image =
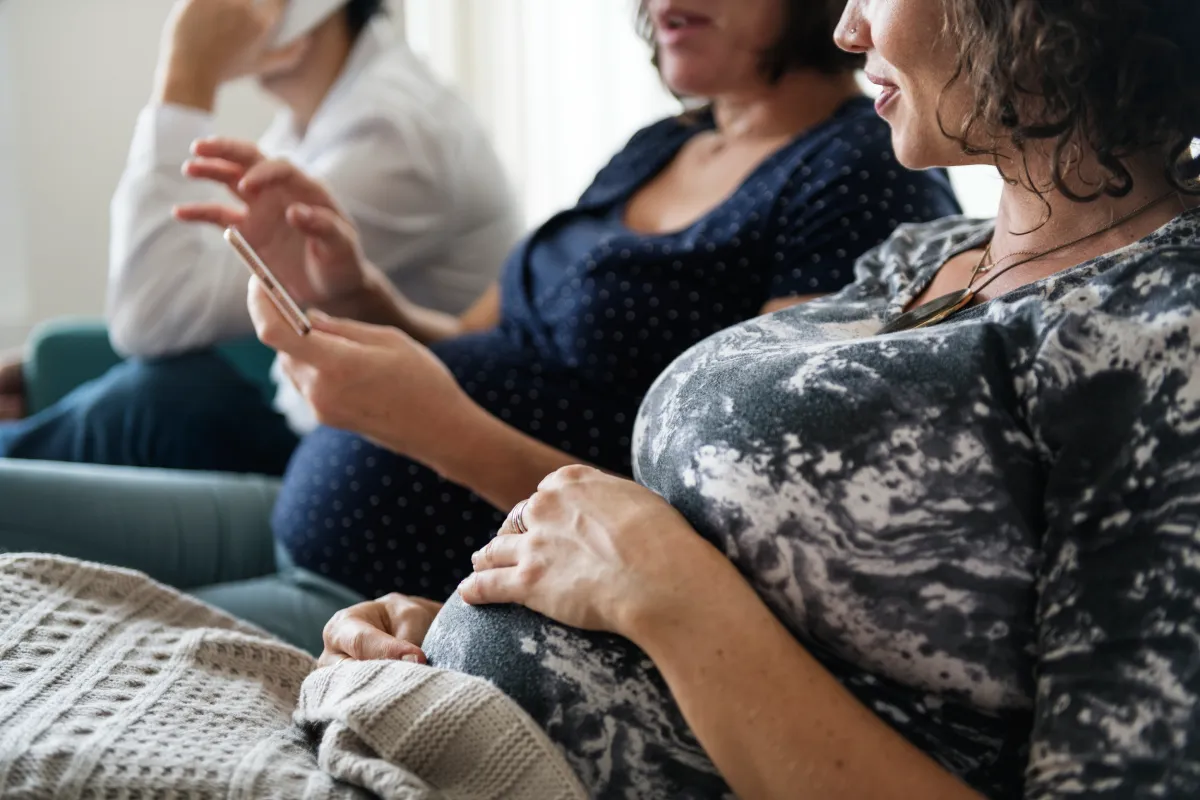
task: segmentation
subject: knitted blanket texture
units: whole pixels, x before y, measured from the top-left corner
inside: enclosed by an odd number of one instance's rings
[[[0,797],[37,799],[266,798],[321,800],[380,797],[399,800],[583,800],[587,795],[557,749],[518,706],[486,680],[403,662],[347,662],[318,671],[311,656],[138,573],[56,557],[0,554]]]

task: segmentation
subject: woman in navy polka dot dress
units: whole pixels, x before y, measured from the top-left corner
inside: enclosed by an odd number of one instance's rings
[[[513,502],[530,494],[542,477],[564,464],[584,462],[629,475],[633,419],[648,387],[674,358],[706,337],[741,321],[842,287],[851,280],[854,260],[904,222],[936,219],[959,211],[943,174],[907,172],[894,161],[887,128],[858,89],[854,75],[861,59],[837,51],[830,40],[837,13],[804,0],[709,1],[705,14],[644,7],[642,15],[663,79],[677,94],[707,99],[706,109],[659,122],[643,130],[601,171],[575,207],[553,217],[516,248],[495,288],[460,319],[421,310],[372,279],[373,266],[362,263],[352,230],[317,186],[289,165],[266,163],[251,168],[304,203],[279,220],[279,236],[308,237],[309,272],[363,276],[357,296],[339,301],[337,315],[383,324],[378,327],[320,316],[313,336],[294,338],[260,298],[250,297],[261,339],[285,354],[282,362],[324,425],[304,439],[290,464],[273,519],[274,534],[289,562],[280,568],[318,574],[367,597],[395,591],[444,599],[470,570],[469,554],[493,534]],[[444,365],[453,390],[405,381],[412,359],[433,358]],[[254,606],[229,610],[255,619]]]

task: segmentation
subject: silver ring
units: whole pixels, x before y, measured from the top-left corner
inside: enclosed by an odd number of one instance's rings
[[[525,534],[529,532],[523,518],[523,513],[529,500],[527,499],[520,502],[514,509],[512,513],[511,519],[513,526],[519,534]]]

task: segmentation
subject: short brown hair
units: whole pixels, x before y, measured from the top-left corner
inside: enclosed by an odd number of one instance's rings
[[[957,71],[947,88],[965,80],[974,102],[962,129],[948,132],[970,155],[995,154],[995,142],[1010,138],[1022,151],[1028,142],[1046,142],[1052,154],[1052,180],[1055,188],[1075,201],[1089,201],[1104,196],[1122,197],[1132,190],[1133,179],[1121,160],[1145,152],[1158,155],[1173,185],[1183,192],[1196,193],[1197,162],[1190,150],[1194,137],[1200,134],[1200,47],[1195,39],[1200,28],[1200,0],[1122,0],[1116,3],[1085,0],[947,0],[946,33],[959,49]],[[1080,143],[1094,153],[1106,173],[1095,189],[1081,194],[1068,187],[1067,178],[1077,163],[1075,146]],[[1029,175],[1027,154],[1019,176],[1005,175],[1011,181]]]
[[[862,67],[865,61],[863,56],[842,51],[834,44],[833,33],[846,5],[846,0],[779,0],[784,3],[785,19],[779,39],[762,54],[761,69],[767,80],[774,83],[790,72],[803,69],[810,69],[831,75],[851,72]],[[655,42],[654,26],[649,11],[650,0],[639,0],[637,19],[638,32],[655,49],[654,62],[657,67],[657,48]]]

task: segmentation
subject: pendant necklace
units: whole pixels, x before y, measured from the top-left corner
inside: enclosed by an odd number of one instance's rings
[[[900,315],[880,329],[876,335],[882,335],[932,326],[944,320],[968,306],[980,292],[996,279],[1010,270],[1027,263],[1054,254],[1113,229],[1145,212],[1177,192],[1173,190],[1125,215],[1104,227],[1061,245],[1040,252],[1026,251],[1012,254],[1001,261],[1020,255],[1029,256],[990,274],[986,280],[976,287],[975,282],[981,275],[991,272],[998,262],[988,263],[991,252],[991,244],[989,243],[971,275],[966,287],[926,302]]]

